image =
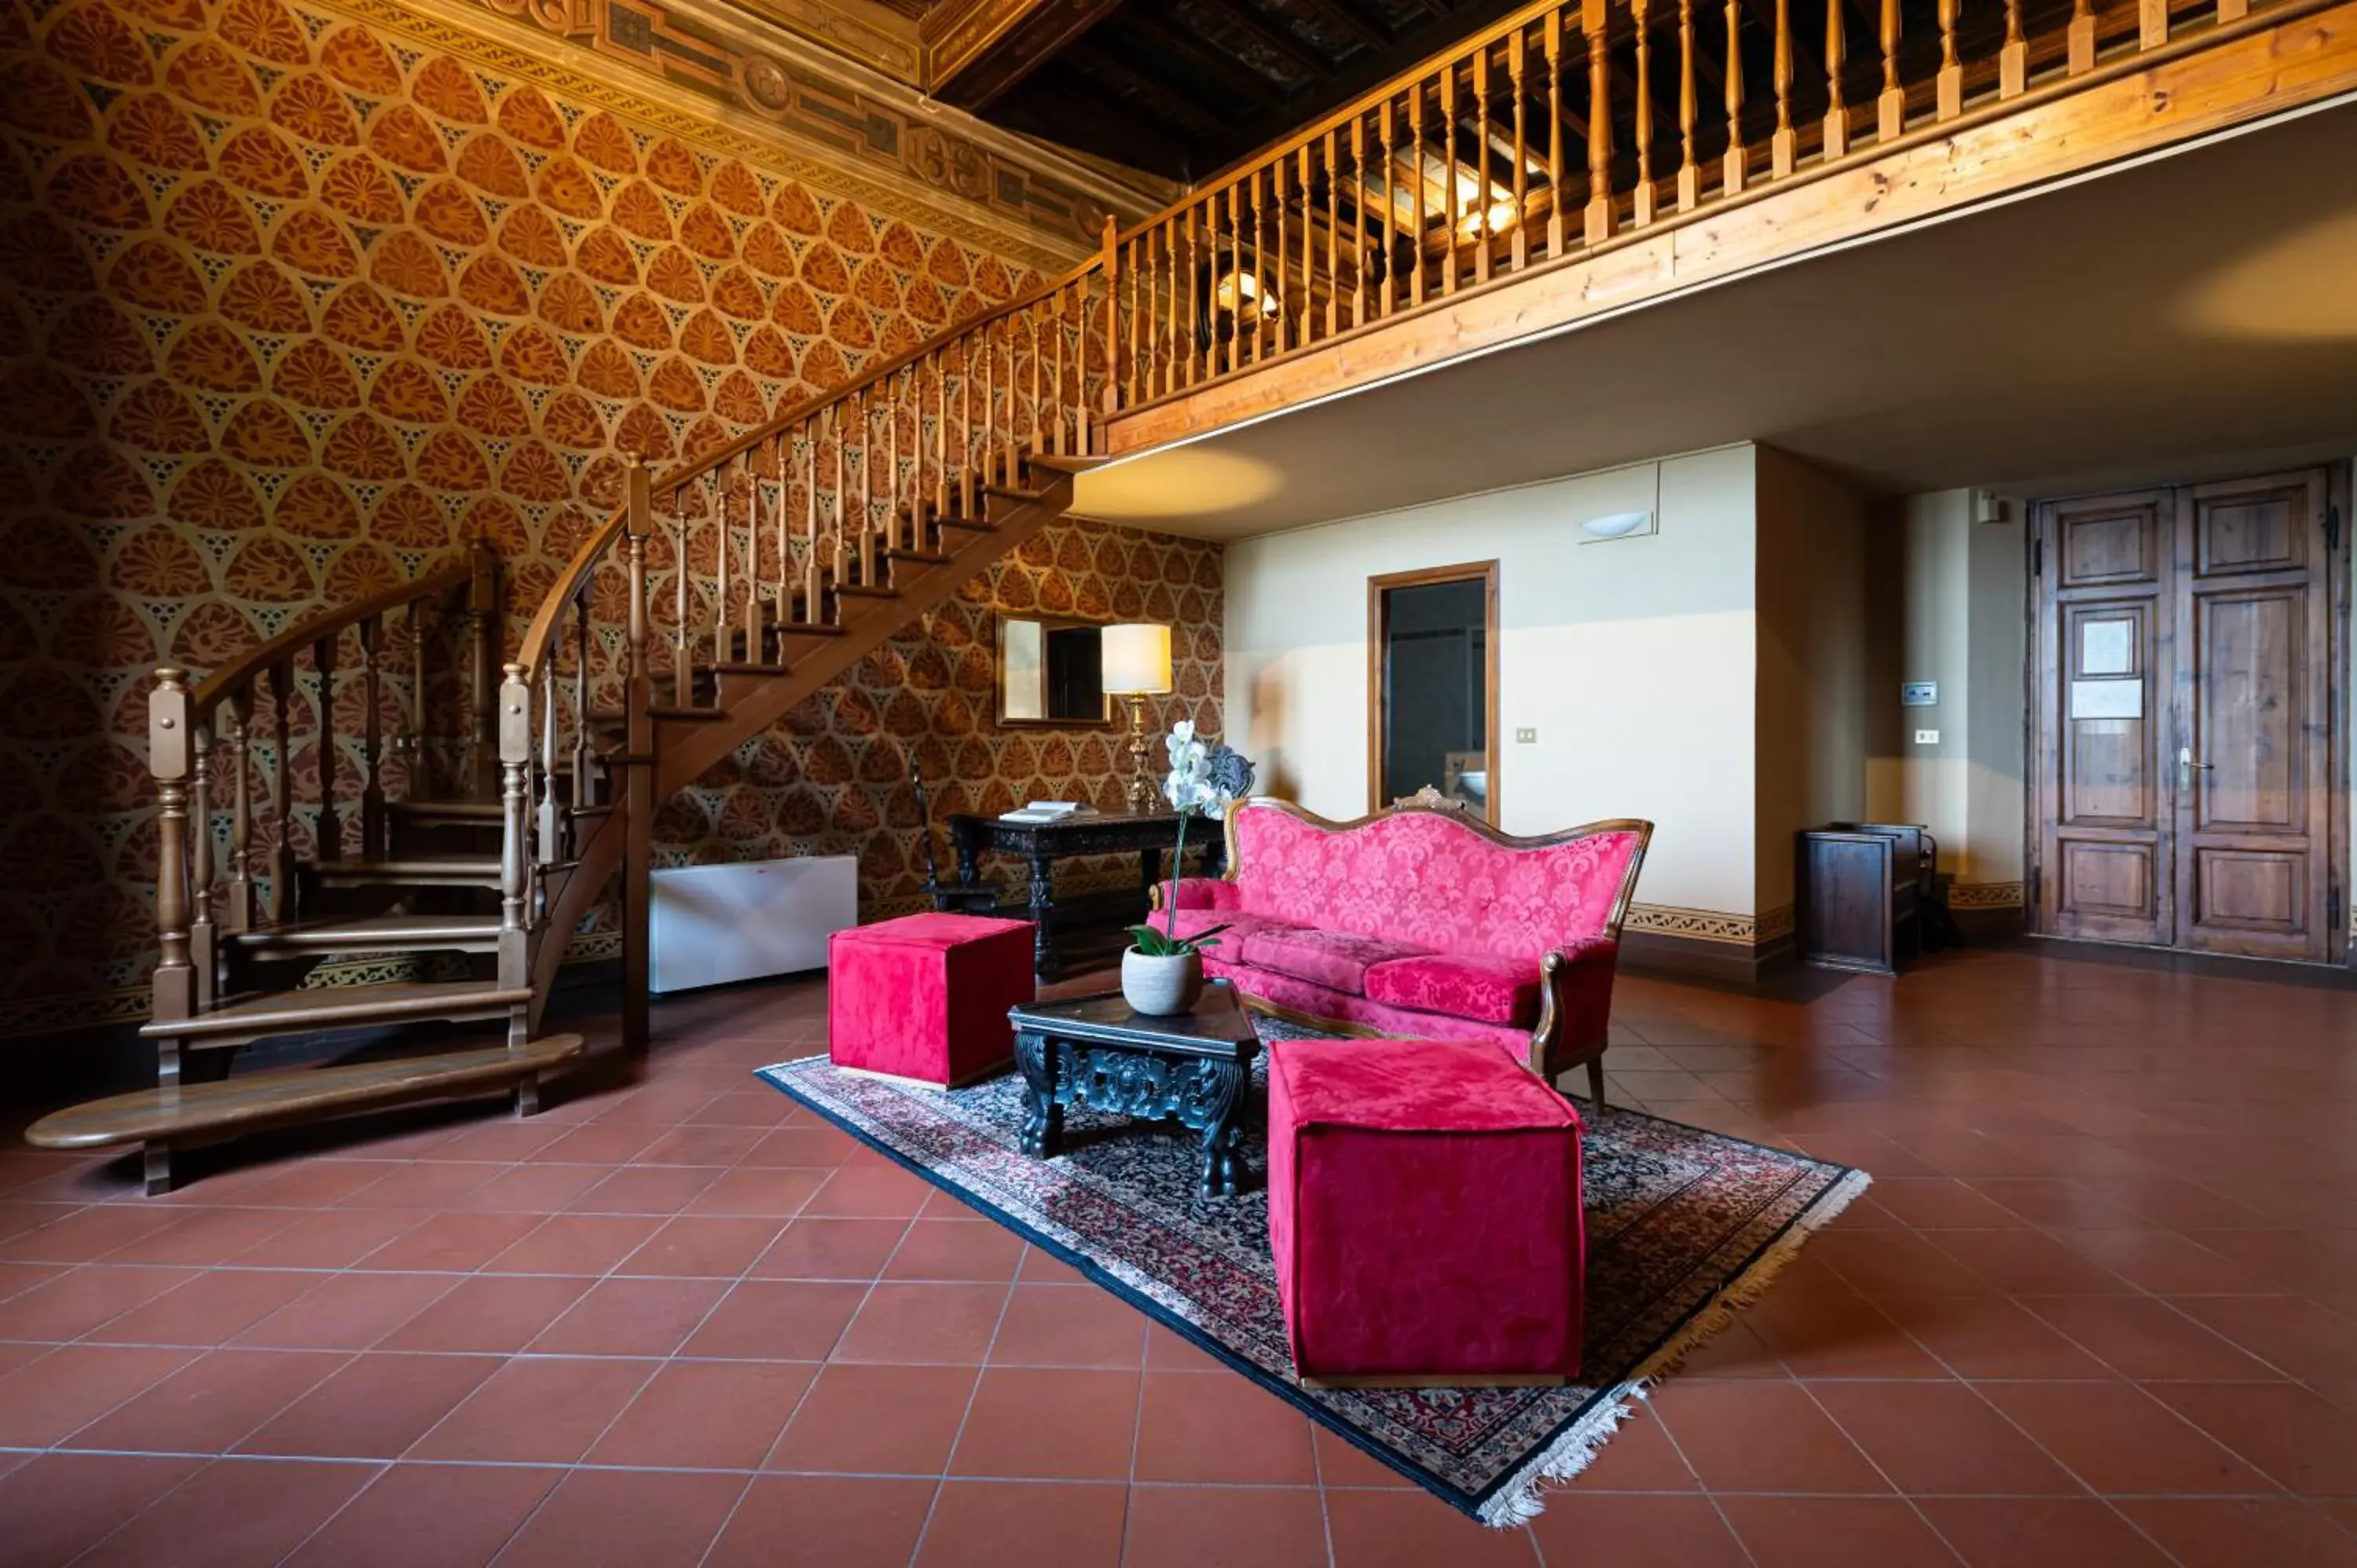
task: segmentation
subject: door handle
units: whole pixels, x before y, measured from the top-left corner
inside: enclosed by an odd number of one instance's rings
[[[2213,770],[2214,764],[2195,760],[2190,746],[2180,746],[2179,760],[2181,776],[2190,783],[2191,771],[2197,770]]]

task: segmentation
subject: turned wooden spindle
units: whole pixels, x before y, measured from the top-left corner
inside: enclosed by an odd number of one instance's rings
[[[525,916],[532,867],[527,852],[529,767],[532,754],[533,728],[530,696],[523,665],[505,664],[499,697],[499,733],[503,832],[500,862],[500,933],[499,940],[499,983],[504,988],[530,985]],[[512,1049],[524,1045],[525,1023],[520,1012],[511,1017],[509,1044]]]
[[[1365,123],[1363,115],[1355,115],[1351,123],[1349,141],[1352,191],[1351,285],[1351,318],[1353,328],[1363,325],[1367,317],[1367,259],[1369,182],[1367,177]]]
[[[313,657],[317,688],[317,726],[314,769],[318,797],[315,822],[315,856],[321,864],[339,859],[341,849],[341,819],[336,797],[337,779],[337,746],[334,714],[337,638],[332,634],[313,643]]]
[[[2139,48],[2148,50],[2161,47],[2169,41],[2170,28],[2169,0],[2138,0]]]
[[[229,784],[231,814],[227,891],[223,917],[226,929],[234,933],[256,929],[255,890],[252,865],[253,801],[248,714],[254,690],[250,683],[222,703],[225,725],[225,757],[221,767]]]
[[[1527,264],[1530,251],[1526,220],[1528,194],[1527,59],[1524,30],[1517,28],[1509,38],[1508,65],[1512,97],[1513,124],[1512,128],[1513,161],[1512,189],[1512,228],[1509,242],[1509,263],[1516,271]]]
[[[819,471],[820,451],[825,416],[823,413],[811,422],[802,446],[805,472],[805,555],[802,567],[802,611],[799,620],[813,625],[822,618],[821,576],[823,564]]]
[[[538,742],[529,780],[535,796],[535,830],[533,856],[535,865],[554,865],[565,858],[559,848],[564,810],[557,795],[557,759],[560,738],[558,710],[558,682],[553,669],[547,671],[533,684],[540,720]]]
[[[712,632],[713,662],[716,665],[730,660],[732,638],[730,567],[731,560],[730,496],[733,489],[732,465],[724,465],[709,472],[705,489],[715,542],[714,619]]]
[[[1310,295],[1318,292],[1318,209],[1310,184],[1315,142],[1306,142],[1294,149],[1294,184],[1301,188],[1301,285],[1291,299],[1285,299],[1285,312],[1294,323],[1294,344],[1307,344],[1318,318],[1310,309]]]
[[[1880,0],[1880,40],[1883,87],[1877,100],[1878,138],[1890,140],[1903,133],[1905,113],[1905,92],[1900,84],[1899,55],[1902,27],[1900,0]]]
[[[1938,12],[1942,46],[1942,65],[1936,78],[1935,112],[1937,119],[1943,121],[1956,117],[1962,111],[1964,75],[1958,54],[1957,27],[1960,8],[1959,0],[1939,0]]]
[[[1781,178],[1792,173],[1796,163],[1797,137],[1792,113],[1792,91],[1793,78],[1792,27],[1788,0],[1776,0],[1773,80],[1776,102],[1777,124],[1771,139],[1770,177]]]
[[[219,956],[212,893],[214,878],[210,784],[212,741],[209,725],[197,724],[190,737],[191,774],[189,813],[189,959],[198,1006],[210,1007],[215,999]]]
[[[627,604],[626,676],[634,687],[649,679],[649,648],[650,626],[646,543],[653,526],[650,473],[642,461],[634,455],[627,462],[624,532]]]
[[[1562,55],[1563,16],[1559,10],[1550,9],[1545,16],[1544,43],[1549,127],[1547,252],[1551,258],[1564,254],[1566,233],[1564,193],[1566,172]]]
[[[1425,250],[1428,221],[1427,184],[1425,163],[1427,153],[1424,84],[1419,81],[1412,91],[1409,105],[1411,155],[1408,158],[1413,215],[1412,242],[1407,248],[1410,259],[1409,295],[1411,306],[1421,306],[1426,298],[1426,274]],[[1329,252],[1329,277],[1332,258]]]
[[[295,805],[291,766],[290,712],[295,685],[293,662],[287,658],[270,667],[274,734],[273,778],[277,832],[271,864],[271,882],[268,903],[272,924],[283,923],[294,918],[297,857],[294,843]]]
[[[571,611],[575,636],[574,708],[574,744],[571,754],[572,786],[571,802],[575,808],[587,808],[594,803],[590,776],[595,754],[590,722],[592,701],[591,668],[592,633],[590,612],[590,585],[585,581],[574,598]]]
[[[1376,293],[1376,315],[1387,317],[1398,303],[1397,274],[1399,270],[1398,212],[1396,199],[1400,166],[1399,120],[1394,102],[1388,97],[1382,105],[1378,125],[1378,150],[1382,188],[1377,222],[1379,252],[1384,261]],[[1411,258],[1414,254],[1413,243],[1407,249]]]
[[[382,772],[382,676],[380,660],[382,626],[382,617],[372,616],[361,621],[358,630],[361,658],[364,714],[361,736],[363,785],[361,815],[361,854],[363,860],[389,855],[384,791]]]
[[[1475,50],[1471,60],[1470,81],[1475,108],[1475,160],[1472,167],[1474,248],[1474,281],[1485,284],[1491,276],[1494,229],[1492,219],[1495,203],[1490,170],[1490,108],[1491,90],[1489,48],[1485,45]]]
[[[1697,102],[1695,81],[1695,38],[1693,16],[1693,0],[1679,0],[1680,81],[1679,119],[1681,138],[1681,163],[1677,181],[1677,203],[1680,211],[1689,211],[1700,202],[1699,169],[1695,149]]]
[[[1326,253],[1327,298],[1325,311],[1325,334],[1330,337],[1340,328],[1340,181],[1338,162],[1339,141],[1336,133],[1330,128],[1325,133],[1323,148],[1326,186],[1327,245]]]
[[[472,570],[467,604],[470,635],[471,727],[471,772],[477,795],[490,795],[496,779],[496,742],[493,695],[499,644],[496,556],[479,540],[470,550]]]
[[[1451,60],[1443,66],[1439,81],[1439,123],[1442,165],[1441,181],[1445,196],[1441,290],[1444,295],[1455,293],[1458,286],[1458,252],[1463,242],[1462,194],[1459,184],[1457,140],[1459,129],[1459,112],[1457,95],[1457,63]]]
[[[1823,121],[1823,158],[1829,160],[1845,156],[1848,150],[1849,123],[1843,84],[1845,34],[1844,6],[1839,0],[1831,0],[1827,6],[1824,59],[1828,90],[1828,107]]]
[[[1587,242],[1592,245],[1610,237],[1617,228],[1611,192],[1611,157],[1610,71],[1608,56],[1609,11],[1608,0],[1583,0],[1582,27],[1587,44],[1589,69],[1589,91],[1587,125],[1588,194],[1584,220]]]
[[[673,639],[673,698],[674,706],[686,707],[690,703],[692,688],[690,650],[692,631],[688,521],[683,488],[673,489],[670,499],[674,558],[674,626]]]
[[[1652,168],[1653,134],[1650,29],[1647,17],[1648,0],[1629,0],[1635,43],[1634,122],[1632,134],[1636,166],[1636,182],[1633,194],[1632,224],[1641,228],[1654,220],[1656,197]]]
[[[1724,103],[1727,129],[1727,145],[1722,159],[1722,195],[1739,194],[1748,185],[1749,170],[1749,153],[1741,122],[1746,93],[1740,47],[1741,0],[1725,0],[1726,66],[1724,83]]]
[[[2021,0],[2005,0],[2005,40],[1999,53],[1999,95],[2002,100],[2016,97],[2027,90],[2028,49],[2023,24]]]

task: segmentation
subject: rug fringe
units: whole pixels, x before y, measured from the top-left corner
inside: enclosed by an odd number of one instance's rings
[[[1813,1232],[1838,1216],[1872,1181],[1867,1172],[1854,1169],[1836,1183],[1741,1273],[1691,1317],[1629,1378],[1614,1388],[1587,1415],[1564,1432],[1497,1491],[1480,1509],[1480,1523],[1505,1530],[1530,1522],[1545,1510],[1542,1492],[1546,1482],[1568,1482],[1591,1464],[1601,1446],[1632,1412],[1633,1402],[1648,1398],[1652,1386],[1681,1368],[1686,1357],[1732,1324],[1738,1310],[1760,1299]]]

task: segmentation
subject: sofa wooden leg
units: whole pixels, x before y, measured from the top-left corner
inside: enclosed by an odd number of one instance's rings
[[[1592,1104],[1599,1110],[1606,1107],[1605,1079],[1600,1056],[1589,1059],[1587,1064],[1587,1070]]]

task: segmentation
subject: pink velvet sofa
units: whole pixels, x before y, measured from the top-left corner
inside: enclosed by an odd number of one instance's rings
[[[1226,977],[1263,1007],[1347,1032],[1495,1044],[1546,1080],[1584,1063],[1595,1103],[1604,1102],[1601,1062],[1621,929],[1652,825],[1634,819],[1597,822],[1539,838],[1514,838],[1452,809],[1405,804],[1349,823],[1327,821],[1283,801],[1257,798],[1232,805],[1227,815],[1228,869],[1222,879],[1185,878],[1175,888],[1178,934],[1231,927],[1204,955],[1206,973]]]

